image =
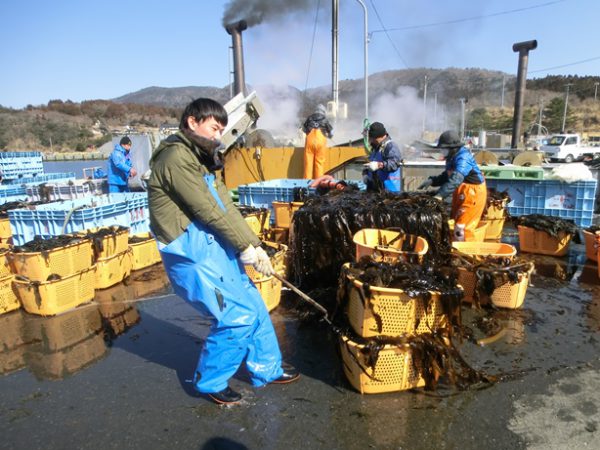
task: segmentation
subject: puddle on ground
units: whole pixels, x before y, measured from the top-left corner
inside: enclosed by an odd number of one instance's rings
[[[170,283],[161,265],[156,265],[144,270],[136,271],[124,282],[110,288],[96,291],[94,301],[56,316],[46,317],[32,315],[20,310],[5,314],[0,317],[0,375],[27,368],[39,380],[59,380],[76,373],[92,365],[106,356],[114,340],[141,321],[136,304],[137,299],[170,293]]]
[[[456,343],[466,360],[474,367],[491,374],[512,378],[536,370],[548,371],[584,363],[597,355],[598,350],[594,336],[600,329],[600,280],[595,262],[587,261],[581,247],[574,246],[574,250],[563,258],[522,254],[526,258],[534,262],[536,267],[522,308],[517,311],[487,307],[477,310],[465,305],[463,309],[463,324],[470,328],[479,345],[464,341]],[[155,337],[146,335],[160,329],[181,337],[182,347],[192,339],[193,345],[178,357],[178,361],[194,361],[207,329],[207,322],[199,317],[181,313],[181,305],[171,310],[165,302],[143,302],[148,311],[157,310],[156,314],[140,314],[138,301],[171,293],[169,282],[160,264],[148,269],[134,272],[126,282],[97,292],[94,302],[55,317],[40,317],[27,314],[21,310],[0,316],[0,374],[7,374],[26,368],[39,380],[59,380],[74,374],[107,357],[113,344],[120,336],[127,335],[130,341],[119,341],[127,350],[135,340],[142,346],[154,344]],[[283,294],[282,304],[271,315],[283,354],[294,360],[304,361],[303,370],[330,384],[348,386],[343,375],[334,337],[324,325],[301,321],[292,311],[301,301],[288,291]],[[134,350],[143,356],[152,354],[153,348],[141,349]],[[187,322],[202,329],[189,332],[186,328]],[[139,323],[145,323],[145,335],[138,329]],[[161,361],[170,366],[177,366],[177,361]]]

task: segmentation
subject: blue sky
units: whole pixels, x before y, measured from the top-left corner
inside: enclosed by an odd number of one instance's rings
[[[155,0],[105,0],[97,2],[66,0],[3,0],[0,4],[0,105],[16,108],[44,104],[53,99],[76,101],[113,98],[148,87],[212,86],[223,87],[229,83],[231,38],[221,25],[225,10],[237,14],[234,1],[204,0],[167,2]],[[530,53],[529,78],[555,74],[600,75],[600,0],[362,0],[368,9],[370,38],[369,47],[369,73],[404,68],[476,67],[516,74],[518,58],[511,45],[516,42],[537,39],[539,47]],[[331,0],[262,0],[273,9],[263,22],[248,29],[243,35],[247,83],[252,84],[288,84],[301,89],[331,84]],[[339,79],[361,79],[363,75],[363,10],[358,0],[340,0]],[[259,4],[261,0],[237,0],[245,4]]]

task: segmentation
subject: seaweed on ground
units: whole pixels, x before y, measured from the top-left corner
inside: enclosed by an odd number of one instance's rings
[[[558,237],[562,233],[572,236],[575,243],[580,243],[579,229],[573,220],[539,214],[533,214],[529,215],[524,215],[512,218],[513,223],[516,227],[520,225],[540,231],[544,231],[554,237]]]

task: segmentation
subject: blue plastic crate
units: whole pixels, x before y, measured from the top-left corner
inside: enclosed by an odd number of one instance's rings
[[[313,180],[305,179],[275,179],[271,180],[238,186],[239,203],[245,205],[264,208],[270,208],[273,216],[272,201],[290,202],[294,201],[294,189],[299,188],[306,188],[309,194],[315,194],[317,189],[308,187]],[[366,188],[363,182],[347,181],[349,183],[357,184],[360,190],[364,190]]]
[[[25,187],[19,186],[14,186],[7,185],[3,186],[0,186],[0,200],[5,197],[27,194]]]
[[[26,195],[11,195],[13,196],[8,196],[0,197],[0,205],[4,205],[4,204],[17,201],[24,201],[24,202],[28,201],[28,196]]]
[[[36,236],[47,238],[65,233],[70,233],[91,228],[115,225],[127,226],[136,233],[149,232],[148,198],[146,193],[118,193],[51,203],[37,206],[33,209],[16,209],[8,212],[10,224],[13,231],[13,240],[15,245],[22,245],[31,240]]]
[[[293,195],[295,188],[306,188],[309,193],[315,193],[316,189],[307,187],[314,180],[300,179],[276,179],[267,181],[248,184],[238,186],[239,203],[245,205],[263,208],[270,208],[272,211],[272,201],[290,202],[294,200]]]
[[[587,227],[592,225],[597,184],[597,180],[590,180],[567,183],[556,180],[516,180],[486,179],[487,187],[493,188],[500,192],[507,191],[511,198],[511,202],[507,206],[508,212],[513,216],[535,214],[541,214],[573,220],[579,227]]]
[[[75,173],[71,172],[67,172],[65,173],[57,173],[41,174],[31,177],[24,177],[12,179],[7,181],[8,184],[15,185],[38,184],[45,183],[51,181],[64,181],[71,180],[76,178]]]

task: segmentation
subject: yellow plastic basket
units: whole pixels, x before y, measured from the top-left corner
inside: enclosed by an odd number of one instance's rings
[[[490,204],[490,205],[485,212],[484,217],[487,219],[503,219],[506,217],[505,212],[505,208],[507,203],[506,199],[502,201],[502,205],[498,206],[494,204]]]
[[[398,346],[386,345],[380,350],[378,359],[373,369],[367,365],[367,356],[360,352],[363,346],[345,337],[340,337],[340,346],[344,372],[351,385],[362,394],[373,394],[400,391],[425,386],[425,381],[419,370],[415,370],[411,351],[407,348],[399,348]]]
[[[358,335],[364,337],[372,337],[378,335],[396,336],[404,334],[417,334],[435,331],[447,325],[447,318],[444,313],[440,294],[433,292],[431,297],[428,301],[420,297],[414,298],[409,297],[403,290],[373,286],[369,286],[368,293],[363,290],[363,283],[351,278],[351,284],[346,313],[351,326]]]
[[[485,240],[497,240],[501,238],[504,225],[505,221],[505,218],[494,218],[492,219],[481,219],[479,224],[487,224],[485,235]]]
[[[161,262],[161,258],[156,241],[150,233],[142,233],[134,235],[137,237],[146,238],[146,240],[128,244],[132,252],[132,270],[139,270]]]
[[[516,248],[509,244],[503,243],[481,242],[452,242],[453,251],[467,255],[477,261],[481,261],[487,257],[507,258],[511,260],[513,259],[517,252]]]
[[[94,257],[92,247],[92,242],[88,238],[73,244],[43,252],[13,252],[8,255],[10,260],[13,272],[18,275],[25,277],[32,281],[46,281],[50,275],[57,275],[63,278],[88,269],[92,266]]]
[[[131,274],[132,268],[132,251],[129,249],[111,257],[97,260],[96,264],[95,281],[95,289],[104,289],[119,283],[121,282]]]
[[[10,248],[13,244],[12,235],[12,230],[10,226],[10,222],[8,218],[2,218],[0,221],[0,249],[6,248]]]
[[[486,257],[505,258],[510,261],[512,261],[517,252],[515,247],[509,244],[502,243],[480,242],[452,242],[452,248],[455,253],[463,254],[467,256],[475,263],[483,261]],[[464,267],[458,267],[458,278],[457,282],[463,287],[464,293],[463,301],[472,303],[477,282],[475,272]],[[480,299],[480,303],[485,303],[485,299]]]
[[[563,232],[560,232],[558,237],[554,237],[544,231],[537,230],[532,228],[519,225],[518,227],[520,250],[524,252],[556,256],[563,256],[568,252],[571,236]]]
[[[12,274],[3,276],[0,280],[0,314],[2,314],[18,309],[21,305],[16,294],[15,289],[12,282],[14,277]]]
[[[288,245],[289,239],[289,228],[277,227],[273,227],[269,229],[264,233],[264,240]]]
[[[104,229],[109,229],[113,231],[113,233],[97,239],[93,239],[92,243],[95,256],[96,259],[102,259],[110,257],[127,250],[128,245],[129,229],[125,229],[118,226],[112,226],[110,227],[93,228],[78,233],[76,234],[84,236],[89,232],[94,233]]]
[[[274,213],[275,223],[275,227],[285,228],[289,228],[292,220],[293,214],[305,203],[301,202],[285,202],[273,201],[272,205]]]
[[[87,269],[77,273],[64,277],[59,280],[43,282],[36,282],[21,280],[14,278],[13,283],[16,288],[17,294],[25,310],[30,313],[45,316],[58,314],[92,300],[94,296],[95,265]]]
[[[0,278],[12,274],[10,263],[10,251],[6,249],[0,249]]]
[[[252,230],[257,236],[262,236],[264,232],[269,229],[270,221],[270,215],[271,213],[269,209],[267,209],[262,211],[246,215],[244,218],[246,222]]]
[[[353,239],[356,249],[355,257],[358,262],[363,256],[371,256],[374,260],[389,263],[393,263],[399,261],[404,261],[421,262],[423,256],[428,250],[428,242],[422,237],[413,235],[409,235],[399,231],[380,229],[362,229],[354,234]],[[411,250],[402,250],[407,247]]]
[[[523,305],[531,274],[533,269],[525,273],[519,274],[519,281],[515,284],[508,282],[496,288],[489,298],[494,305],[498,307],[515,309],[519,308]]]
[[[10,222],[9,218],[3,218],[1,219],[0,220],[0,238],[7,238],[12,236],[12,230],[10,226]]]
[[[590,231],[583,230],[585,245],[586,255],[587,259],[594,261],[598,261],[598,249],[600,241],[600,231],[594,233],[588,232]]]

